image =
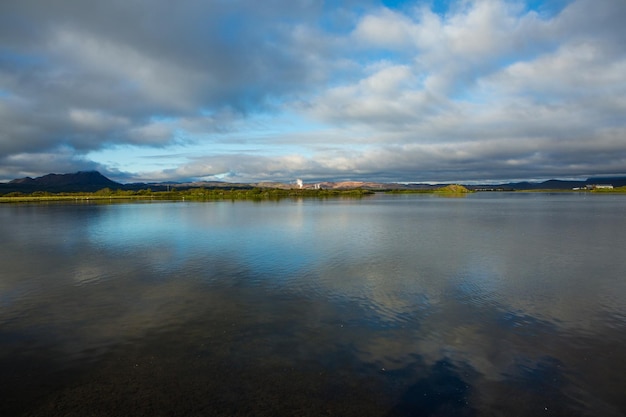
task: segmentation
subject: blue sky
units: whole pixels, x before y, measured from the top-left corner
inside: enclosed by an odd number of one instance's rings
[[[95,169],[120,182],[217,179],[234,182],[352,180],[415,182],[490,182],[626,174],[626,3],[622,0],[507,0],[383,1],[253,0],[111,1],[94,3],[75,0],[6,0],[0,3],[0,180]]]

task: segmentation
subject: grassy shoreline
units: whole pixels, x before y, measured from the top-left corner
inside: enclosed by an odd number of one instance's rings
[[[129,191],[120,190],[114,191],[106,189],[91,193],[47,193],[37,192],[30,194],[22,194],[12,193],[8,195],[0,196],[0,203],[52,202],[95,202],[133,200],[138,201],[154,200],[173,201],[206,201],[229,200],[275,200],[287,198],[322,198],[343,197],[358,198],[375,193],[373,191],[361,189],[333,190],[295,189],[273,189],[253,188],[251,189],[195,189],[164,191],[153,191],[149,190]]]
[[[206,189],[193,189],[162,191],[141,190],[133,191],[119,190],[115,191],[106,189],[90,193],[81,192],[73,193],[58,193],[36,192],[29,194],[12,193],[5,195],[0,195],[0,203],[72,202],[141,201],[159,200],[168,201],[186,201],[253,200],[257,201],[266,200],[276,200],[288,198],[330,198],[339,197],[358,198],[374,194],[374,191],[360,188],[338,190],[316,189],[288,189],[266,188],[236,189]],[[456,186],[452,188],[447,187],[431,189],[409,189],[387,190],[386,194],[424,194],[447,195],[463,195],[471,193],[482,192],[470,190],[464,187]],[[626,187],[618,187],[613,189],[583,190],[550,189],[532,190],[515,190],[509,192],[540,193],[579,193],[602,194],[626,194]]]

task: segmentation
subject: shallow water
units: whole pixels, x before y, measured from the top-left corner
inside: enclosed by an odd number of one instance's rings
[[[626,414],[626,279],[626,195],[481,193],[462,198],[444,198],[427,195],[376,196],[359,199],[295,200],[252,202],[0,205],[0,393],[0,415],[155,415],[526,416],[622,416]]]

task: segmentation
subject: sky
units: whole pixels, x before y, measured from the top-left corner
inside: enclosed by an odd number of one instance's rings
[[[577,178],[626,174],[626,17],[625,0],[336,0],[132,0],[83,1],[79,0],[1,0],[0,5],[0,181],[58,173],[97,170],[117,182],[218,180],[235,182],[352,181],[407,182],[489,182]]]

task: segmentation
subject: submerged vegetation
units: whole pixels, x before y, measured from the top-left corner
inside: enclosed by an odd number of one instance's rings
[[[86,192],[68,193],[54,193],[38,191],[29,194],[13,192],[0,197],[0,203],[19,202],[64,201],[141,200],[181,200],[188,201],[233,200],[276,200],[286,198],[318,198],[341,197],[361,197],[375,192],[359,188],[355,189],[336,190],[322,189],[288,189],[270,188],[230,189],[222,188],[208,189],[202,188],[176,189],[165,191],[154,191],[150,189],[134,190],[126,190],[105,188],[91,193]]]

